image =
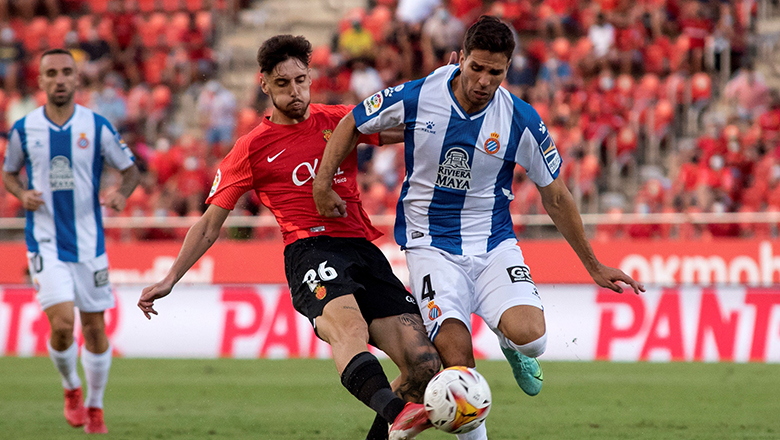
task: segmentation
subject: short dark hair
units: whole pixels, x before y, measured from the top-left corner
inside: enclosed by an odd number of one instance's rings
[[[290,58],[295,58],[308,67],[312,51],[312,45],[304,36],[278,35],[267,39],[259,49],[257,55],[257,60],[262,72],[271,72],[278,64],[283,62]]]
[[[67,55],[75,59],[70,51],[66,49],[62,48],[54,48],[46,51],[42,54],[40,58],[41,60],[45,57],[49,55],[54,55],[58,54]]]
[[[472,50],[485,50],[492,53],[502,53],[506,55],[507,59],[511,59],[515,48],[515,42],[512,32],[508,26],[496,17],[487,15],[482,15],[467,31],[464,38],[463,49],[464,55],[468,56]]]

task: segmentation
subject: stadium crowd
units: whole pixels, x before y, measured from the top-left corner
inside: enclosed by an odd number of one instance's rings
[[[446,61],[451,51],[458,50],[465,29],[483,13],[499,16],[516,30],[517,48],[504,86],[534,106],[547,124],[564,161],[563,175],[585,213],[744,212],[780,211],[780,94],[755,67],[757,4],[754,0],[707,1],[689,0],[396,0],[373,0],[366,7],[349,11],[339,22],[331,44],[316,47],[312,57],[312,102],[354,104],[377,90],[423,76]],[[251,102],[242,101],[220,83],[215,52],[215,15],[249,5],[223,0],[149,0],[145,1],[45,0],[29,8],[9,8],[8,1],[0,1],[0,132],[6,133],[10,124],[42,102],[36,83],[38,55],[46,48],[65,45],[79,61],[83,82],[76,101],[104,115],[119,129],[141,165],[145,180],[128,201],[125,216],[200,216],[216,167],[236,138],[250,131],[271,105],[258,87]],[[360,146],[359,155],[364,205],[370,214],[393,214],[403,175],[402,145],[379,148]],[[691,238],[713,236],[777,236],[777,226],[742,224],[682,225],[674,226],[639,224],[623,226],[604,225],[597,228],[597,238]],[[519,168],[515,178],[513,214],[532,214],[544,212],[534,186]],[[114,239],[152,239],[179,236],[183,230],[107,230]],[[196,105],[197,131],[175,118],[183,99]],[[15,198],[0,191],[0,217],[23,215]],[[250,193],[237,208],[243,214],[270,215]]]

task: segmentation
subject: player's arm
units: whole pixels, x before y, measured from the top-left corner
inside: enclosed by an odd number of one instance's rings
[[[134,164],[121,171],[121,181],[119,187],[108,191],[105,196],[102,205],[110,208],[117,212],[121,212],[125,208],[126,202],[139,183],[141,178],[140,172],[137,166]]]
[[[543,205],[556,226],[575,252],[595,282],[601,286],[622,294],[623,288],[615,282],[619,281],[631,286],[635,293],[645,292],[644,286],[636,281],[619,269],[603,265],[597,259],[586,237],[581,217],[571,194],[561,178],[556,178],[548,185],[543,187],[536,185],[541,195]]]
[[[9,137],[3,167],[2,180],[7,191],[20,200],[23,208],[29,211],[35,211],[45,203],[41,197],[42,192],[32,189],[27,189],[20,179],[19,175],[24,163],[25,155],[22,149],[21,140],[16,123]]]
[[[333,177],[343,161],[355,147],[360,133],[357,128],[352,112],[348,112],[337,125],[327,143],[319,169],[313,182],[313,197],[319,214],[326,217],[346,217],[346,204],[332,188]]]
[[[2,178],[6,190],[20,200],[23,208],[29,211],[34,211],[44,204],[42,197],[41,199],[42,192],[33,189],[29,190],[25,188],[19,177],[19,172],[13,172],[3,171]]]
[[[220,230],[229,214],[230,210],[211,204],[199,220],[189,229],[179,253],[167,275],[159,282],[143,289],[138,305],[147,318],[151,320],[151,314],[158,315],[153,306],[155,300],[167,296],[171,291],[173,287],[182,277],[214,243],[219,236]]]
[[[395,144],[404,142],[404,135],[405,125],[400,125],[395,127],[381,131],[379,135],[380,146]],[[354,121],[354,115],[353,118]]]

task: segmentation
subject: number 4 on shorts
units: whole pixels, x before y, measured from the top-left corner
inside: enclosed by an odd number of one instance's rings
[[[433,289],[430,277],[430,274],[426,274],[423,278],[422,292],[421,297],[423,300],[427,300],[428,302],[433,301],[435,295],[435,291]]]

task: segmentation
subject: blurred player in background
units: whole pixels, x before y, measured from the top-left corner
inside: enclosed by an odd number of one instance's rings
[[[74,95],[78,83],[75,59],[65,49],[52,49],[41,55],[39,85],[47,94],[47,102],[15,123],[11,131],[3,168],[3,181],[7,190],[20,200],[27,213],[26,234],[30,275],[37,291],[37,299],[47,316],[52,331],[47,350],[61,375],[65,394],[65,418],[74,427],[85,426],[86,433],[107,433],[103,415],[103,398],[112,358],[112,350],[105,331],[104,310],[114,307],[114,299],[108,277],[108,262],[105,250],[101,211],[102,204],[118,212],[124,209],[126,201],[141,179],[132,154],[106,119],[86,108],[75,104]],[[78,346],[74,342],[75,307],[79,309],[84,344],[81,359],[88,387],[86,402],[83,401],[81,383],[77,370]],[[102,202],[98,199],[104,162],[121,171],[121,186],[108,192]],[[26,189],[19,176],[22,167],[26,168],[28,183]]]
[[[630,285],[636,293],[644,288],[622,271],[599,264],[586,238],[578,210],[559,173],[562,161],[544,123],[532,107],[500,86],[507,73],[515,44],[510,29],[495,17],[484,16],[467,31],[458,65],[441,67],[427,77],[383,90],[368,98],[344,118],[331,136],[312,190],[320,214],[330,217],[350,216],[353,208],[332,189],[332,178],[344,158],[354,149],[357,138],[405,123],[406,176],[398,204],[394,237],[406,253],[411,287],[423,316],[430,339],[435,343],[444,366],[475,366],[470,330],[470,314],[477,313],[498,336],[501,348],[511,365],[518,384],[530,396],[541,392],[542,370],[535,358],[545,352],[547,336],[542,303],[514,234],[509,207],[515,164],[521,165],[540,190],[544,207],[598,285],[622,292],[616,280]],[[458,435],[459,439],[486,439],[485,425],[470,433]],[[429,426],[422,422],[415,430],[419,431]]]
[[[371,224],[361,205],[356,182],[358,156],[351,154],[336,174],[334,184],[341,197],[350,201],[349,217],[328,219],[318,215],[312,199],[311,186],[329,136],[340,120],[350,111],[350,107],[310,104],[310,68],[311,44],[302,36],[280,35],[269,39],[259,48],[258,59],[262,75],[261,87],[273,102],[273,113],[250,133],[240,138],[220,166],[206,202],[210,205],[199,221],[189,230],[177,259],[163,280],[143,290],[138,305],[148,319],[156,313],[153,302],[169,294],[174,285],[217,239],[222,225],[240,197],[247,191],[254,190],[260,199],[274,214],[281,228],[285,245],[285,270],[295,309],[310,320],[318,337],[329,343],[343,385],[362,402],[377,412],[378,416],[369,434],[369,439],[388,438],[388,422],[395,422],[392,429],[399,430],[426,414],[420,402],[427,383],[440,367],[439,357],[427,336],[416,304],[403,285],[394,275],[386,258],[370,241],[382,235]],[[399,367],[401,375],[392,388],[378,360],[367,349],[368,342],[382,349]],[[363,137],[357,141],[375,144],[402,142],[402,132],[397,130]]]

